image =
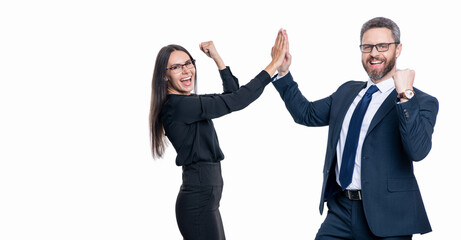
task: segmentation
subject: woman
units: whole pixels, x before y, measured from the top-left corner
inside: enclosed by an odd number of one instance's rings
[[[208,56],[213,59],[218,66],[223,83],[224,92],[220,94],[201,95],[191,94],[196,88],[196,70],[195,61],[187,50],[177,45],[169,45],[161,49],[157,56],[152,83],[152,93],[150,113],[150,121],[153,158],[162,157],[165,149],[165,135],[170,141],[177,152],[176,163],[183,168],[183,181],[176,201],[176,215],[178,226],[183,237],[188,240],[199,239],[221,240],[225,238],[219,207],[223,184],[220,165],[220,161],[224,159],[212,121],[213,119],[244,108],[259,97],[267,84],[271,82],[271,77],[282,63],[287,49],[287,44],[283,32],[279,31],[275,44],[272,50],[272,60],[268,66],[246,85],[239,88],[238,81],[221,59],[212,42],[205,42],[200,45],[200,49]]]

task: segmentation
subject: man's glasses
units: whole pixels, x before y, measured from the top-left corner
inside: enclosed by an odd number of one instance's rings
[[[171,70],[173,73],[178,74],[179,74],[183,72],[183,69],[184,65],[187,69],[191,69],[194,68],[196,59],[192,59],[187,61],[186,60],[185,64],[175,64],[168,68],[165,69],[167,70]]]
[[[372,52],[373,48],[376,47],[377,51],[380,52],[385,52],[389,50],[389,46],[392,44],[398,44],[401,42],[395,42],[391,43],[379,43],[374,45],[368,44],[364,44],[360,45],[360,49],[362,53],[368,53]]]

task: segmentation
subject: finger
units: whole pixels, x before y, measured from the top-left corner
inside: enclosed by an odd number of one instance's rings
[[[274,44],[274,46],[278,47],[280,43],[282,33],[281,35],[281,33],[282,29],[280,29],[277,34],[276,40]]]
[[[285,48],[286,46],[286,41],[285,34],[284,36],[282,31],[280,34],[282,39],[282,43],[281,41],[283,47]]]
[[[281,33],[281,32],[280,30],[277,36],[276,42],[274,46],[275,47],[278,49],[276,50],[280,49],[281,46],[283,42],[283,37]]]
[[[279,41],[278,42],[277,49],[280,53],[280,51],[283,47],[283,43],[284,41],[283,37],[280,37]]]
[[[277,59],[278,60],[283,59],[284,55],[285,55],[284,46],[284,41],[282,37],[281,40],[280,38],[278,42],[276,47],[275,45],[274,47],[275,49],[273,59]]]
[[[280,32],[280,38],[279,47],[283,52],[286,48],[286,44],[285,37],[284,37],[282,32]]]
[[[277,36],[274,43],[274,46],[276,46],[279,39],[279,34],[280,36],[279,32],[280,34],[280,29],[277,34]]]
[[[286,48],[286,39],[282,31],[281,34],[281,40],[282,38],[281,44],[281,46],[285,52]]]
[[[202,44],[204,48],[209,48],[210,44],[210,41],[206,41],[208,42],[203,42]]]
[[[287,52],[289,52],[289,42],[288,35],[286,31],[287,30],[284,30],[284,34],[287,44]]]
[[[202,42],[200,45],[200,49],[204,52],[206,52],[205,46],[206,48],[206,42]]]
[[[280,41],[283,41],[284,39],[283,31],[281,29],[279,32]]]

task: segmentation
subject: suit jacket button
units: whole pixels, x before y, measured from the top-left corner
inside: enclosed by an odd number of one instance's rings
[[[404,114],[407,121],[411,120],[410,119],[410,117],[409,113],[407,109],[404,109]]]

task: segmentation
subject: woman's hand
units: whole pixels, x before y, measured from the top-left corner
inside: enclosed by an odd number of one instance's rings
[[[270,76],[273,76],[276,70],[280,67],[281,67],[285,59],[286,54],[288,49],[288,42],[285,35],[283,31],[283,29],[280,29],[277,36],[276,40],[271,52],[272,60],[270,64],[265,68],[265,71],[269,73]]]
[[[209,57],[213,59],[217,65],[220,71],[226,68],[226,66],[218,53],[214,45],[213,41],[208,41],[206,42],[202,42],[199,46],[202,51]]]

